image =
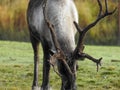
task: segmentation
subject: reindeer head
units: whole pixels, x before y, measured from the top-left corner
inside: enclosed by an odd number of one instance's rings
[[[62,86],[62,90],[70,89],[68,90],[76,90],[75,82],[76,74],[75,76],[76,70],[76,60],[80,59],[81,58],[86,58],[90,60],[91,60],[96,63],[97,67],[97,72],[98,70],[98,66],[102,64],[101,63],[102,58],[96,59],[89,55],[85,53],[83,53],[84,47],[83,41],[85,36],[86,32],[96,25],[99,21],[105,17],[113,14],[116,10],[116,8],[111,12],[108,11],[107,0],[105,0],[105,7],[106,9],[104,13],[102,13],[103,9],[102,11],[102,5],[100,1],[101,0],[97,0],[99,7],[100,8],[98,16],[96,20],[92,23],[87,26],[83,29],[81,29],[79,25],[74,21],[73,22],[75,26],[79,33],[79,39],[75,49],[72,53],[71,56],[67,57],[64,53],[62,49],[61,50],[60,45],[58,41],[57,42],[57,38],[55,32],[54,27],[48,19],[45,10],[46,12],[46,2],[43,8],[43,10],[44,18],[50,30],[51,34],[54,44],[56,51],[55,53],[51,51],[49,52],[52,52],[51,56],[50,61],[49,61],[51,65],[52,65],[55,72],[65,81]],[[55,70],[54,65],[55,67],[56,62],[59,62],[58,66],[58,70],[59,71]],[[67,78],[63,77],[66,76],[65,75],[69,77]],[[64,69],[63,73],[62,71],[61,73],[62,69]]]

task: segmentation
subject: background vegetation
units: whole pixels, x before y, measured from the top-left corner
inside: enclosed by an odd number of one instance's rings
[[[25,41],[29,41],[28,30],[26,20],[26,10],[28,3],[29,0],[0,0],[0,40],[8,40]],[[87,33],[85,43],[88,44],[96,44],[107,45],[105,44],[112,45],[116,45],[117,44],[118,36],[118,11],[116,11],[116,12],[114,15],[110,16],[103,20],[98,24],[89,32]],[[96,19],[96,18],[98,11],[98,6],[96,0],[75,0],[76,4],[77,7],[79,12],[79,16],[80,26],[83,28]],[[117,5],[118,4],[118,0],[108,0],[109,2],[109,10],[113,10]]]
[[[0,39],[3,40],[10,40],[23,41],[27,41],[29,40],[27,27],[26,18],[26,9],[28,4],[28,0],[0,0]]]
[[[89,46],[87,45],[85,49],[85,52],[89,54],[90,54],[96,58],[98,58],[103,57],[102,64],[102,65],[99,70],[99,72],[96,71],[96,64],[91,61],[87,60],[81,61],[78,62],[79,66],[77,74],[77,82],[78,90],[119,90],[120,88],[120,62],[111,62],[112,59],[119,60],[120,58],[120,49],[119,47],[107,46]],[[30,43],[12,42],[0,41],[0,90],[31,90],[32,83],[33,77],[33,52],[32,47]],[[53,90],[60,90],[61,81],[59,76],[54,72],[52,68],[51,67],[50,76],[50,85],[52,86]],[[39,65],[40,63],[39,72],[39,85],[41,85],[42,77],[42,72],[43,58],[43,54],[41,46],[40,47],[40,58]]]

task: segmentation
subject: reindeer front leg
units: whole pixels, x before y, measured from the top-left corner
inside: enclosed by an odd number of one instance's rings
[[[39,42],[31,33],[30,37],[32,45],[34,52],[34,76],[33,81],[32,90],[39,90],[38,83],[38,73],[39,59],[38,51],[39,49]]]
[[[50,59],[49,47],[48,49],[48,47],[50,46],[46,45],[43,45],[44,56],[43,67],[43,79],[42,83],[41,90],[50,90],[49,82],[49,78],[50,64],[48,60]]]

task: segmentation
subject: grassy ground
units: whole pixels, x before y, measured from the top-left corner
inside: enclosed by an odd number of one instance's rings
[[[79,68],[77,74],[77,82],[78,90],[120,90],[120,62],[111,62],[112,59],[115,59],[120,60],[120,47],[112,46],[86,46],[85,51],[85,52],[90,54],[96,57],[96,58],[103,57],[102,66],[99,71],[100,72],[96,72],[96,65],[92,62],[88,60],[82,61],[79,62]],[[31,90],[32,81],[33,77],[33,53],[32,48],[30,43],[17,42],[1,41],[0,42],[0,90]],[[53,70],[51,70],[50,79],[50,85],[52,86],[53,90],[59,90],[61,82],[60,79]],[[42,78],[42,59],[43,55],[42,52],[42,48],[40,47],[40,65],[39,72],[40,70],[39,77],[39,84],[41,84]]]

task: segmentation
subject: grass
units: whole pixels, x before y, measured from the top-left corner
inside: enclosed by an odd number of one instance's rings
[[[120,62],[111,62],[112,59],[115,59],[120,60],[120,47],[116,46],[92,46],[86,45],[85,52],[92,55],[97,58],[101,57],[102,56],[103,57],[102,66],[99,70],[99,72],[96,72],[96,65],[92,62],[88,60],[82,61],[79,62],[79,68],[77,74],[77,82],[78,90],[119,90],[120,86]],[[33,53],[32,48],[30,43],[17,42],[1,41],[0,42],[0,90],[31,90],[33,75]],[[60,87],[61,81],[60,79],[52,69],[51,68],[50,77],[50,85],[52,86],[53,90],[58,90]],[[40,59],[39,78],[39,83],[41,86],[42,76],[42,56],[43,58],[42,49],[40,45]]]

